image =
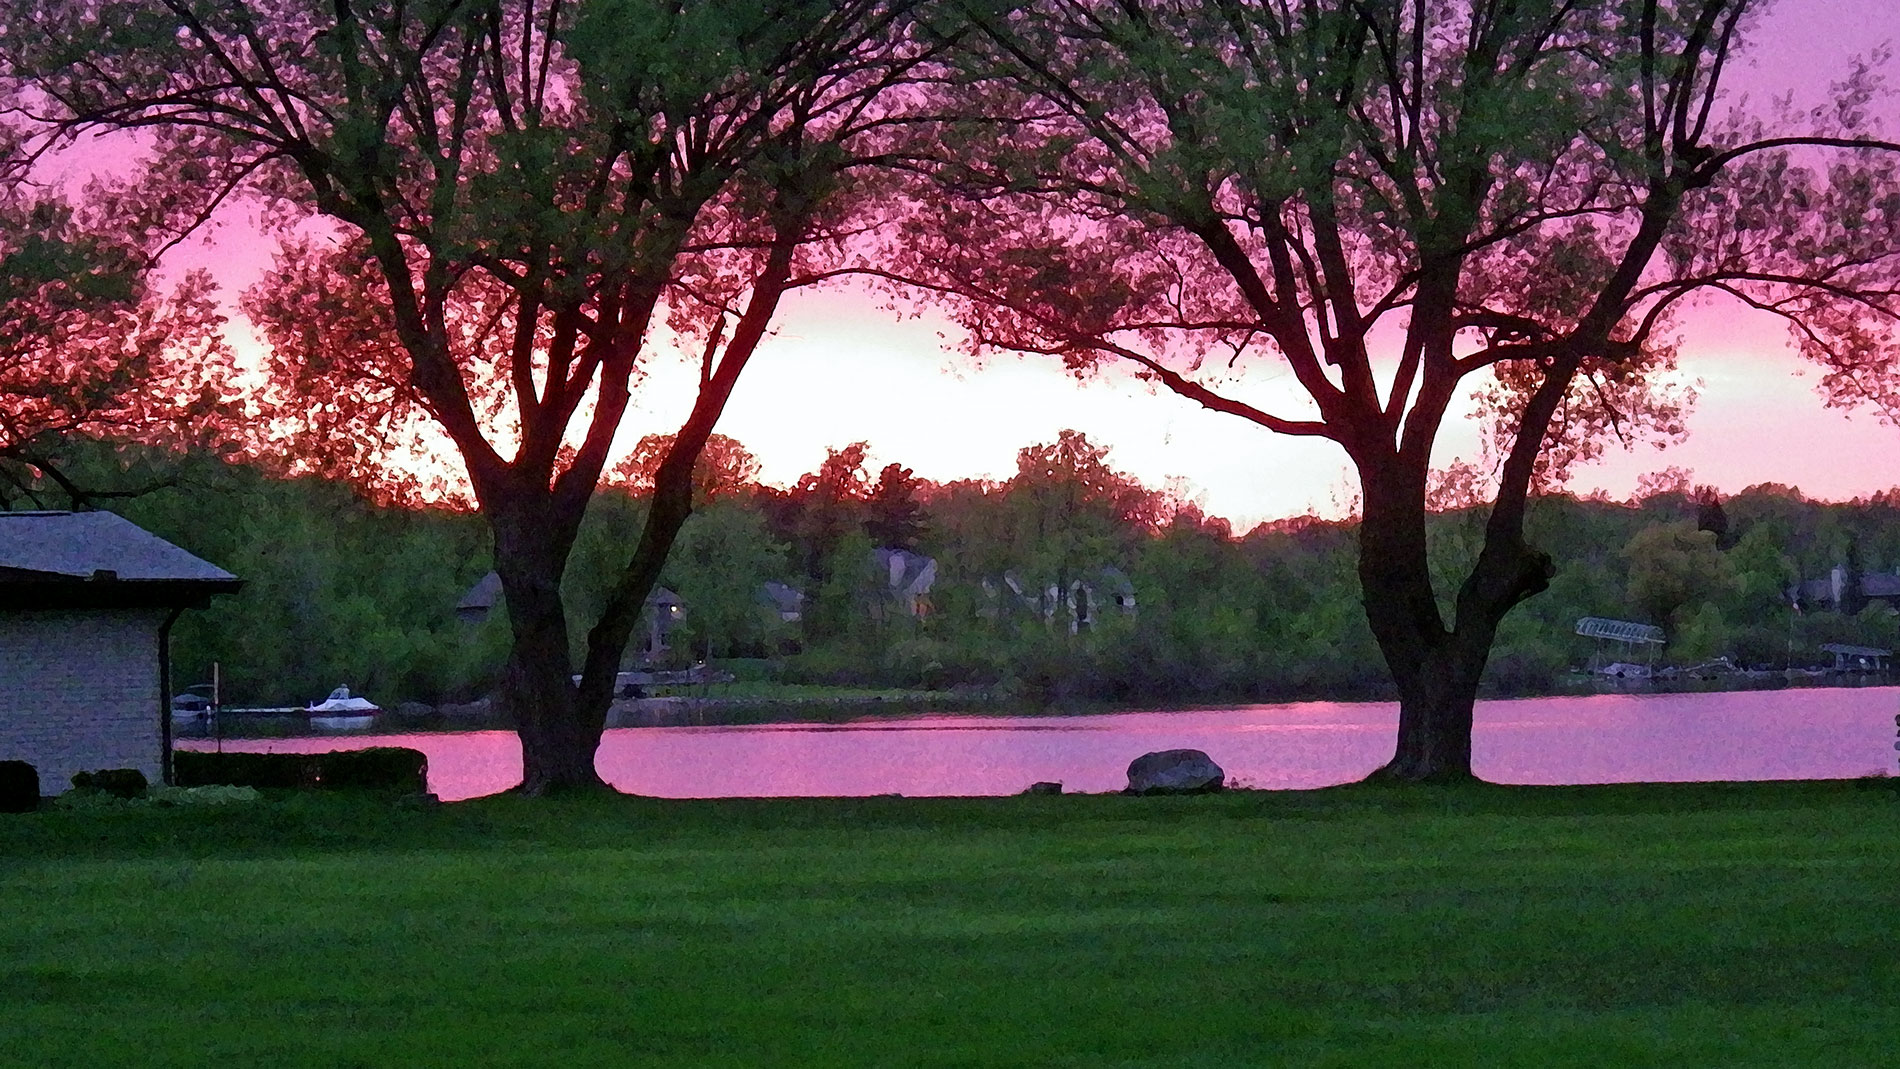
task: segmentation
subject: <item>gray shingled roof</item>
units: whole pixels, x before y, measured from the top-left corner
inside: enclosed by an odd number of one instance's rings
[[[103,571],[115,573],[121,581],[179,581],[234,582],[237,577],[146,531],[119,516],[105,512],[0,512],[0,570],[85,579]]]
[[[1863,574],[1861,594],[1865,597],[1900,597],[1900,574],[1893,575],[1876,573]]]
[[[465,592],[455,608],[459,613],[484,613],[494,608],[502,599],[502,585],[497,572],[491,571],[484,575]]]
[[[761,599],[780,613],[796,613],[801,611],[804,598],[802,592],[781,581],[767,581],[761,585],[760,592]]]

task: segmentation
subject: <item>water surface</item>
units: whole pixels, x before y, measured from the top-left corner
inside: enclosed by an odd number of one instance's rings
[[[1311,788],[1357,780],[1390,758],[1397,717],[1396,703],[1299,703],[1067,716],[924,715],[912,717],[869,717],[848,722],[622,728],[608,729],[596,760],[603,779],[624,792],[663,797],[1003,795],[1017,793],[1034,781],[1058,781],[1069,791],[1100,792],[1122,789],[1128,762],[1150,750],[1185,747],[1205,750],[1240,787]],[[1615,694],[1488,701],[1477,705],[1473,763],[1479,775],[1496,783],[1534,784],[1845,778],[1895,770],[1895,714],[1900,712],[1900,686],[1671,694]],[[521,780],[520,744],[512,732],[490,730],[223,740],[231,751],[306,752],[394,745],[418,748],[429,757],[431,789],[448,801],[506,790]],[[180,748],[213,749],[211,740],[193,738]]]

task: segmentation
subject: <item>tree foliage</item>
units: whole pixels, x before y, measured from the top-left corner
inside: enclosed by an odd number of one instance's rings
[[[1678,613],[1686,606],[1706,602],[1733,583],[1733,576],[1712,532],[1700,530],[1689,519],[1651,525],[1636,533],[1621,550],[1629,565],[1628,601],[1642,610],[1642,617],[1653,623],[1666,625],[1677,622]]]
[[[693,467],[693,500],[698,505],[756,489],[760,466],[759,459],[736,440],[725,435],[715,433],[709,436]],[[642,437],[628,454],[613,466],[606,477],[608,482],[638,494],[651,494],[655,491],[659,469],[674,447],[676,435],[649,434]]]
[[[121,190],[95,182],[78,206],[32,182],[7,127],[0,127],[0,503],[18,497],[38,502],[30,487],[35,474],[44,473],[72,506],[131,491],[83,485],[65,476],[64,444],[83,437],[112,436],[181,445],[197,441],[222,408],[216,383],[230,367],[211,281],[204,273],[188,274],[168,288],[155,279],[156,241],[148,240],[118,211],[125,203]]]

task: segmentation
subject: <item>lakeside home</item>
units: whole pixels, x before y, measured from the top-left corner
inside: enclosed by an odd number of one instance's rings
[[[170,628],[186,609],[206,606],[213,595],[237,592],[243,581],[112,513],[0,512],[0,679],[0,759],[25,760],[37,768],[43,790],[60,791],[75,772],[112,768],[136,768],[154,782],[169,778]]]

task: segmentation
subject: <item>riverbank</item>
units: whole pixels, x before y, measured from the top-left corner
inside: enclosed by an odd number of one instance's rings
[[[641,1064],[646,1065],[1881,1064],[1900,1030],[1900,974],[1891,957],[1892,889],[1900,880],[1900,796],[1879,780],[1794,784],[1240,792],[1194,798],[1059,797],[665,802],[624,796],[543,801],[504,797],[417,810],[370,798],[279,796],[246,808],[51,812],[0,818],[0,897],[10,909],[0,1031],[19,1064]]]
[[[1373,686],[1347,693],[1321,693],[1265,685],[1251,698],[1035,701],[1005,686],[938,689],[782,683],[752,680],[647,687],[643,697],[615,699],[607,713],[607,727],[729,726],[780,723],[837,723],[869,716],[905,716],[929,713],[974,713],[1018,716],[1095,714],[1173,706],[1185,708],[1324,702],[1379,702],[1396,700],[1389,687]],[[1539,686],[1485,686],[1478,695],[1481,702],[1600,694],[1655,695],[1892,686],[1893,673],[1841,673],[1817,670],[1739,672],[1659,672],[1645,676],[1604,674],[1574,670]],[[375,731],[427,731],[512,730],[514,726],[491,697],[469,702],[434,705],[407,701],[379,712],[372,726]],[[222,733],[233,738],[292,737],[309,733],[312,727],[300,708],[228,708]],[[206,713],[174,714],[174,729],[182,739],[217,737],[220,729]]]
[[[735,725],[801,721],[828,722],[878,714],[983,713],[1018,715],[1070,715],[1146,709],[1169,705],[1190,708],[1230,705],[1381,701],[1396,701],[1396,695],[1379,692],[1325,695],[1267,688],[1257,697],[1214,702],[1185,699],[1136,701],[1073,701],[1039,704],[1005,688],[922,689],[737,682],[650,688],[650,697],[617,699],[608,713],[608,727]],[[1479,700],[1492,701],[1605,694],[1643,695],[1729,693],[1799,689],[1892,686],[1893,674],[1816,672],[1662,672],[1641,676],[1572,671],[1543,687],[1483,688]],[[445,707],[441,722],[488,727],[508,727],[488,701],[471,706]]]

